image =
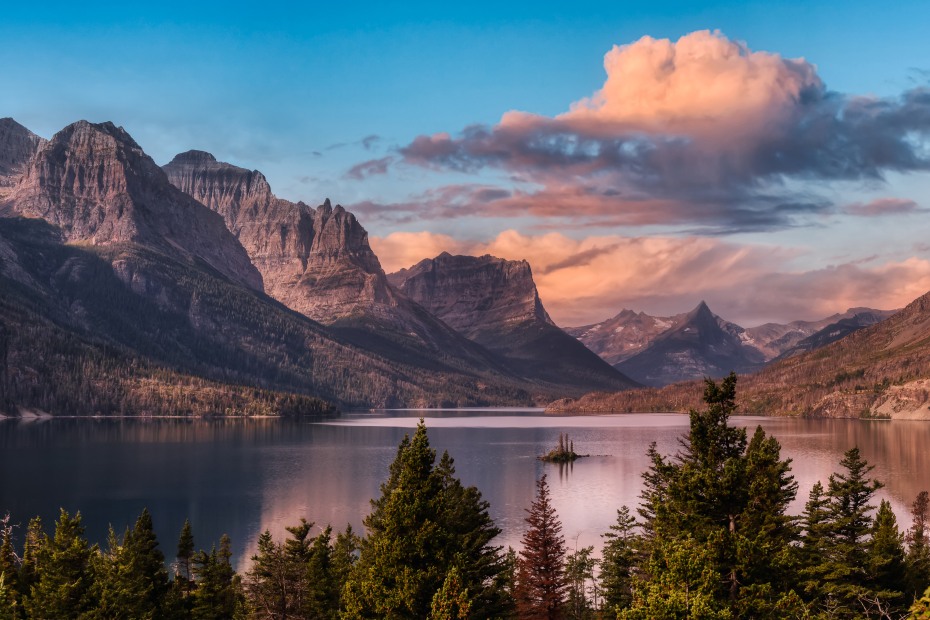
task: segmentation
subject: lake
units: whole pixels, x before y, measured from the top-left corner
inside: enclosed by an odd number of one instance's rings
[[[348,522],[359,530],[403,436],[411,432],[420,416],[425,416],[432,447],[450,452],[463,483],[477,486],[490,503],[490,513],[503,532],[499,544],[518,547],[537,478],[546,472],[569,549],[602,544],[601,534],[613,523],[620,505],[637,506],[648,445],[655,441],[663,454],[673,453],[688,424],[688,416],[669,414],[632,414],[562,417],[540,415],[538,410],[429,410],[350,415],[326,422],[266,419],[225,421],[56,419],[0,421],[0,513],[10,512],[18,529],[18,546],[29,517],[40,515],[48,526],[56,519],[59,507],[82,512],[90,540],[104,542],[110,523],[120,532],[147,506],[152,513],[162,550],[172,557],[184,518],[191,519],[198,547],[209,547],[224,533],[229,533],[239,563],[253,553],[258,534],[266,528],[278,535],[301,518],[342,530]],[[910,524],[909,507],[919,491],[930,488],[930,422],[829,420],[734,417],[731,422],[754,429],[757,424],[779,439],[800,486],[792,512],[799,513],[813,484],[835,472],[845,450],[856,445],[875,467],[872,475],[887,484],[878,495],[891,500],[903,530]],[[568,433],[578,453],[594,455],[565,467],[536,460],[557,444],[559,433]]]

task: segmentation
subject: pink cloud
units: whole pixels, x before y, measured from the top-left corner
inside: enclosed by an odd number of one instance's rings
[[[888,215],[893,215],[911,213],[923,211],[915,201],[907,199],[893,198],[883,198],[864,203],[855,203],[847,206],[844,211],[851,215],[863,217],[878,217]]]
[[[488,254],[514,260],[526,259],[532,267],[541,298],[553,319],[562,326],[589,324],[612,316],[624,307],[659,315],[674,314],[691,309],[700,300],[705,298],[715,312],[746,327],[772,320],[818,319],[857,305],[888,309],[901,307],[930,290],[930,261],[915,258],[870,266],[852,263],[804,271],[792,271],[790,267],[798,252],[777,247],[735,244],[708,238],[593,236],[578,240],[557,232],[532,236],[509,230],[488,241],[467,241],[427,232],[397,233],[370,240],[386,271],[394,271],[445,251],[455,254],[483,255]]]
[[[813,64],[803,59],[786,59],[775,53],[753,50],[716,32],[699,31],[672,41],[645,37],[629,45],[613,47],[605,56],[606,79],[601,89],[554,118],[512,110],[496,126],[469,125],[458,134],[441,133],[419,137],[398,150],[401,164],[459,172],[500,171],[525,185],[497,201],[492,214],[559,215],[592,224],[591,217],[626,226],[659,224],[705,226],[720,232],[774,229],[806,224],[816,216],[836,211],[816,181],[845,180],[881,181],[887,172],[930,171],[930,154],[923,145],[930,136],[930,90],[915,88],[896,98],[855,97],[827,91]],[[464,211],[490,212],[489,204],[471,204],[460,196],[459,209],[433,209],[428,200],[410,200],[408,207],[429,217],[456,217]]]

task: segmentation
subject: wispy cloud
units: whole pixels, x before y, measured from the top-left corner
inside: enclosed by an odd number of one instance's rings
[[[921,208],[914,200],[895,198],[883,198],[864,203],[856,203],[846,206],[843,211],[849,214],[861,217],[876,217],[923,212],[928,210]]]
[[[912,258],[895,262],[874,261],[868,265],[859,260],[805,271],[791,268],[799,252],[774,246],[736,244],[713,238],[592,236],[578,240],[556,232],[540,235],[525,235],[509,229],[488,241],[468,241],[428,232],[398,233],[370,239],[386,271],[394,271],[446,251],[456,254],[489,255],[530,262],[544,305],[560,325],[581,325],[603,320],[625,307],[664,316],[686,311],[705,298],[716,313],[747,326],[771,320],[815,319],[858,305],[889,309],[903,306],[930,289],[930,260]]]

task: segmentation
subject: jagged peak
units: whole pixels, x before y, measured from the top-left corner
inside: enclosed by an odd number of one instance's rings
[[[16,131],[19,133],[34,135],[29,129],[11,117],[0,118],[0,130],[7,131]]]

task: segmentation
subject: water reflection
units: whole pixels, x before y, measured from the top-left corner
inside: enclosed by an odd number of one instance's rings
[[[272,420],[200,421],[168,420],[143,421],[57,420],[0,423],[0,511],[9,510],[21,524],[35,513],[54,521],[59,506],[82,511],[91,539],[103,541],[110,522],[118,531],[132,522],[145,506],[152,511],[162,548],[171,555],[184,518],[191,517],[198,544],[208,546],[226,531],[240,560],[252,553],[258,533],[266,528],[278,535],[301,517],[342,530],[347,522],[360,529],[402,437],[414,427],[419,416],[426,415],[432,446],[451,453],[463,482],[476,485],[490,503],[493,518],[504,531],[500,544],[518,546],[523,531],[525,511],[533,499],[535,479],[548,472],[552,495],[570,545],[601,547],[600,534],[607,530],[621,505],[637,506],[642,472],[648,465],[646,450],[652,441],[664,455],[677,451],[677,438],[688,428],[686,415],[636,415],[569,417],[540,417],[536,411],[500,412],[410,412],[349,417],[329,423]],[[801,488],[792,510],[799,513],[813,484],[835,471],[844,451],[855,444],[876,468],[872,474],[887,484],[881,495],[891,500],[903,526],[909,523],[908,507],[919,491],[930,488],[930,424],[904,421],[884,422],[758,418],[737,418],[733,421],[753,428],[759,423],[782,442],[784,454],[794,459],[793,471]],[[547,464],[536,459],[557,444],[559,432],[570,432],[577,452],[594,455],[572,464]]]

